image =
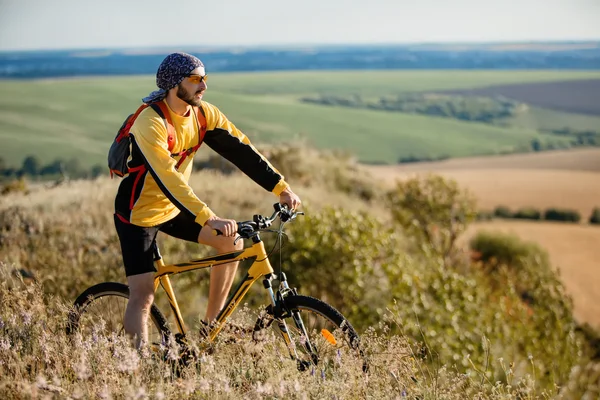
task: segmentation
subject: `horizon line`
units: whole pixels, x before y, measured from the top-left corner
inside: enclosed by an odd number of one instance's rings
[[[439,46],[443,47],[460,46],[513,45],[560,45],[595,44],[600,48],[600,37],[595,39],[546,39],[542,40],[534,39],[513,40],[503,41],[498,40],[478,41],[450,41],[446,42],[434,41],[402,42],[375,42],[371,43],[357,42],[323,43],[302,43],[298,42],[275,44],[223,44],[217,45],[195,44],[152,45],[130,46],[98,47],[94,46],[88,47],[25,48],[15,49],[0,49],[0,53],[52,52],[75,51],[121,51],[144,50],[158,50],[180,48],[220,50],[235,49],[276,49],[286,48],[290,49],[306,47],[316,48],[339,47],[371,47],[394,46],[406,47],[413,46]]]

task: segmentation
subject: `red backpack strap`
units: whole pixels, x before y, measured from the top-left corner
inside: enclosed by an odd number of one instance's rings
[[[136,112],[129,117],[123,127],[120,129],[119,134],[116,138],[116,142],[119,143],[126,137],[128,137],[131,129],[136,119],[142,111],[148,107],[148,104],[142,104],[136,111]]]
[[[202,107],[193,107],[197,120],[199,127],[199,136],[198,143],[194,146],[188,149],[183,151],[176,155],[181,155],[181,157],[177,163],[175,168],[178,169],[188,156],[192,154],[198,150],[202,143],[207,129],[207,125],[205,116]]]
[[[197,151],[198,149],[201,145],[204,139],[206,133],[207,127],[207,123],[203,108],[201,106],[199,107],[194,107],[194,111],[195,111],[199,127],[199,137],[198,144],[194,147],[194,151]]]
[[[174,146],[175,142],[176,133],[170,115],[168,108],[164,101],[159,101],[161,102],[154,103],[150,105],[153,109],[163,120],[167,129],[168,138],[167,136],[168,148],[169,152],[171,152]]]

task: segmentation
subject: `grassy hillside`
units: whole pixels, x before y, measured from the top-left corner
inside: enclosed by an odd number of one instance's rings
[[[366,110],[357,110],[302,104],[298,100],[301,96],[324,93],[375,96],[405,92],[479,87],[493,84],[600,78],[599,72],[509,71],[362,71],[316,72],[301,72],[225,74],[211,74],[206,100],[216,104],[256,142],[279,141],[302,135],[319,147],[344,149],[356,155],[361,161],[395,163],[400,157],[417,156],[465,156],[477,154],[493,154],[526,149],[534,137],[542,141],[567,142],[566,138],[539,134],[531,123],[516,121],[515,126],[500,127],[441,118]],[[52,80],[0,81],[0,138],[3,144],[0,155],[8,165],[18,167],[26,155],[33,154],[45,164],[59,157],[65,158],[78,157],[86,165],[105,164],[105,155],[117,129],[125,117],[136,108],[141,98],[154,88],[153,76]],[[573,117],[577,127],[588,127],[595,124],[596,120]]]
[[[104,336],[78,337],[71,343],[63,331],[67,307],[85,287],[103,280],[125,281],[119,247],[112,219],[113,198],[118,182],[104,177],[91,181],[72,181],[53,188],[36,187],[29,193],[13,193],[0,197],[0,312],[0,398],[53,395],[58,398],[130,397],[169,398],[330,398],[347,399],[362,398],[479,399],[538,398],[576,399],[597,394],[597,365],[579,332],[568,298],[542,252],[535,251],[514,264],[505,276],[461,252],[446,266],[425,246],[415,245],[394,221],[388,204],[379,197],[370,201],[318,181],[324,175],[335,181],[358,175],[355,164],[300,150],[289,156],[314,176],[303,185],[294,183],[294,190],[303,198],[306,215],[287,226],[288,237],[282,250],[283,269],[291,280],[309,274],[312,280],[299,284],[300,292],[340,303],[337,307],[359,328],[371,366],[368,376],[355,365],[343,364],[331,371],[317,367],[300,375],[269,331],[264,342],[255,342],[245,334],[229,344],[226,337],[216,343],[214,353],[202,355],[198,365],[187,368],[178,380],[166,364],[132,350],[125,341],[109,342]],[[190,185],[219,215],[245,219],[255,212],[267,213],[275,197],[240,174],[223,175],[206,170],[192,175]],[[196,330],[206,302],[207,275],[190,273],[173,277],[186,324]],[[177,262],[207,254],[206,248],[160,235],[159,241],[166,263]],[[256,312],[253,305],[268,301],[259,284],[249,294],[250,314],[235,312],[236,321],[252,322]],[[22,285],[15,273],[22,268],[38,279],[38,285]],[[164,294],[157,295],[157,305],[168,312]],[[189,335],[193,345],[200,339],[195,335]],[[289,173],[292,183],[301,180]],[[376,179],[370,180],[376,193]]]

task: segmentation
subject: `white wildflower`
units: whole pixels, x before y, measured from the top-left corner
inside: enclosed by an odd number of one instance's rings
[[[11,343],[9,339],[7,338],[1,338],[0,341],[0,350],[7,351],[11,349]]]
[[[91,373],[89,369],[87,364],[87,360],[85,356],[85,354],[81,354],[80,358],[78,363],[74,365],[74,371],[78,379],[83,380],[88,379],[91,375]]]

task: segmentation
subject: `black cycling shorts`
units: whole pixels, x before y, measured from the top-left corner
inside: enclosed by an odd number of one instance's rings
[[[162,224],[151,227],[142,227],[124,222],[115,214],[114,219],[116,230],[120,241],[126,276],[136,275],[156,271],[154,264],[154,247],[158,230],[172,236],[184,240],[196,243],[198,242],[198,237],[202,227],[190,216],[179,213],[176,217]]]

